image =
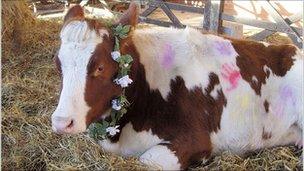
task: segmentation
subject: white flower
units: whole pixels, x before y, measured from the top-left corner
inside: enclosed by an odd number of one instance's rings
[[[116,127],[110,127],[106,128],[106,132],[110,134],[112,136],[117,135],[115,134],[120,132],[119,128],[118,130],[119,125],[114,126]]]
[[[121,55],[119,51],[114,51],[110,53],[112,54],[111,55],[114,60],[117,61],[118,57],[119,59]]]
[[[297,41],[300,42],[302,42],[302,39],[299,37],[297,37]]]
[[[119,103],[118,99],[114,99],[113,101],[112,99],[112,108],[118,111],[119,110],[121,109],[121,105]]]
[[[124,63],[124,67],[128,67],[130,65],[126,63],[125,65]]]
[[[125,75],[125,76],[119,79],[114,80],[116,83],[117,84],[121,86],[122,88],[129,87],[127,86],[133,82],[129,77],[129,75]]]

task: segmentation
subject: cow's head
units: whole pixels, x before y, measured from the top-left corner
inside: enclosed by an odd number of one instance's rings
[[[62,78],[62,87],[58,106],[52,116],[52,126],[54,131],[58,133],[77,133],[85,131],[89,124],[103,116],[109,111],[111,104],[111,100],[120,94],[122,90],[113,81],[118,71],[118,64],[110,57],[114,47],[114,39],[112,36],[111,29],[107,28],[101,23],[95,20],[85,19],[82,7],[77,5],[71,8],[66,15],[64,19],[64,24],[60,34],[61,42],[59,53],[55,58],[55,62]],[[130,7],[118,22],[124,24],[128,24],[134,26],[137,22],[137,6],[131,2]]]

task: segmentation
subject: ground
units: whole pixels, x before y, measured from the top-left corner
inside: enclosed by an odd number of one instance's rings
[[[137,170],[145,168],[135,158],[124,158],[106,153],[98,146],[94,140],[89,137],[85,133],[77,135],[57,135],[52,132],[50,116],[56,107],[59,93],[59,76],[55,68],[53,57],[59,46],[59,31],[61,26],[56,20],[52,21],[39,21],[30,19],[23,21],[13,22],[12,18],[4,18],[2,33],[3,37],[2,42],[2,126],[1,134],[2,146],[2,170],[57,170],[61,169],[70,170],[107,170],[111,169],[128,170]],[[195,165],[191,166],[190,170],[302,170],[299,160],[302,150],[292,146],[289,147],[280,147],[258,151],[244,156],[240,156],[229,154],[228,152],[204,162],[202,161]],[[16,28],[9,27],[10,24]],[[11,16],[14,18],[19,16]]]

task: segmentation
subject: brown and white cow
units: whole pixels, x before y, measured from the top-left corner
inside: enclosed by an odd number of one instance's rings
[[[235,153],[242,153],[258,149],[282,145],[302,143],[303,95],[303,56],[298,48],[292,45],[273,45],[254,41],[229,39],[209,34],[203,34],[198,30],[188,27],[184,29],[164,28],[152,28],[133,29],[120,45],[122,54],[130,54],[134,59],[130,76],[134,82],[126,89],[126,95],[131,104],[127,112],[119,122],[120,133],[109,139],[100,141],[100,145],[107,151],[124,156],[139,156],[140,161],[152,168],[173,169],[185,169],[193,162],[216,154],[227,149]],[[62,88],[59,103],[52,117],[52,124],[55,132],[72,134],[84,132],[91,123],[102,118],[106,118],[111,107],[111,100],[121,94],[121,88],[113,82],[118,70],[118,64],[110,57],[114,47],[114,40],[112,30],[96,20],[85,19],[83,9],[79,6],[75,6],[68,11],[60,34],[61,40],[61,46],[58,55],[55,60],[62,79]],[[131,25],[135,28],[137,21],[136,5],[131,4],[130,8],[118,22]]]

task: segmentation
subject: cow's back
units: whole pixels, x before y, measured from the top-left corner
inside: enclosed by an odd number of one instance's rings
[[[229,149],[234,152],[242,152],[267,147],[297,143],[302,140],[302,126],[303,98],[302,96],[303,92],[302,88],[303,80],[303,56],[295,46],[291,45],[270,45],[263,43],[249,41],[231,40],[233,47],[237,54],[235,63],[238,69],[240,76],[236,88],[232,90],[224,88],[224,93],[227,99],[227,104],[222,114],[221,123],[221,128],[217,133],[212,133],[211,138],[214,150],[216,152]],[[222,74],[221,79],[223,83],[227,74]]]

